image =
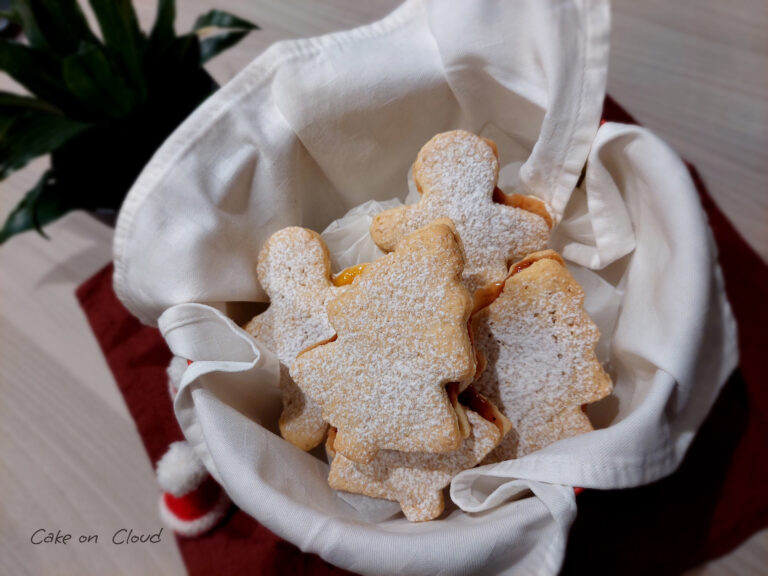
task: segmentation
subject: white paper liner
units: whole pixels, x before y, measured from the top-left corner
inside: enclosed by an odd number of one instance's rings
[[[347,212],[344,216],[328,225],[321,235],[329,250],[333,272],[338,272],[347,268],[363,262],[371,262],[384,254],[372,240],[368,231],[372,222],[374,215],[384,210],[403,205],[399,198],[381,202],[371,200],[363,203]]]

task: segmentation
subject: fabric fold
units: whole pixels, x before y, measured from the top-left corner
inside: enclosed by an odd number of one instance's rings
[[[475,511],[495,507],[508,495],[514,495],[519,478],[598,489],[626,488],[652,482],[675,471],[720,389],[738,362],[736,326],[725,295],[711,234],[685,165],[664,143],[644,128],[608,123],[600,129],[592,152],[614,171],[601,185],[611,184],[621,175],[623,199],[637,233],[637,245],[626,267],[621,308],[611,343],[611,362],[616,371],[610,427],[560,441],[526,457],[460,473],[452,482],[452,494],[460,507]],[[487,489],[488,476],[494,478],[492,491]],[[606,178],[601,165],[597,178]],[[478,494],[477,486],[487,486]]]
[[[194,361],[185,372],[174,410],[188,440],[236,504],[277,534],[339,566],[366,574],[463,573],[480,570],[503,574],[556,573],[562,563],[568,529],[576,513],[571,485],[604,488],[632,486],[657,479],[675,469],[736,359],[735,331],[706,224],[684,165],[668,147],[646,130],[613,124],[598,128],[607,68],[609,13],[607,0],[532,0],[444,3],[409,0],[388,17],[369,26],[318,38],[277,43],[201,106],[162,146],[131,190],[119,217],[114,246],[116,292],[128,309],[148,325],[158,323],[174,354]],[[450,490],[456,504],[437,522],[410,525],[401,515],[372,517],[327,487],[327,463],[290,445],[276,434],[280,403],[276,357],[208,303],[266,300],[254,270],[257,253],[271,233],[291,224],[321,230],[351,208],[367,201],[407,197],[407,172],[421,146],[437,132],[462,127],[501,141],[504,191],[538,195],[550,204],[562,226],[553,241],[569,262],[577,264],[604,331],[599,354],[611,363],[615,384],[614,396],[589,409],[598,430],[565,440],[523,458],[464,472],[455,479]],[[573,192],[586,161],[585,183]],[[377,251],[362,238],[372,257]]]

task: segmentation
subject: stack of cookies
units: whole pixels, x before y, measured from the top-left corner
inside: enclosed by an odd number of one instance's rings
[[[558,440],[593,429],[583,407],[610,394],[612,383],[594,354],[600,332],[583,309],[584,294],[557,253],[546,249],[553,221],[544,203],[534,197],[504,194],[497,186],[499,163],[495,143],[462,130],[438,134],[421,149],[412,170],[421,197],[418,203],[378,213],[370,228],[371,237],[387,255],[331,276],[329,253],[318,233],[293,226],[270,237],[258,257],[258,278],[271,300],[270,308],[245,326],[247,331],[276,353],[280,361],[283,404],[279,427],[285,439],[307,451],[325,441],[331,461],[329,484],[336,489],[397,501],[410,521],[436,519],[444,510],[443,490],[457,473],[480,464],[518,458]]]

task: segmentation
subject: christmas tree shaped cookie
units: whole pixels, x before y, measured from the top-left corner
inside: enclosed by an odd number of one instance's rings
[[[498,297],[489,305],[473,314],[472,327],[475,344],[484,357],[487,366],[474,385],[480,393],[496,404],[512,424],[513,430],[490,456],[489,461],[504,460],[523,456],[561,439],[592,430],[589,419],[581,407],[611,394],[612,384],[594,353],[600,333],[583,308],[584,291],[569,273],[561,257],[554,251],[548,250],[532,254],[512,267]]]
[[[321,407],[324,419],[338,429],[334,449],[351,460],[362,463],[370,462],[380,448],[408,452],[448,452],[458,448],[462,440],[457,417],[445,389],[448,382],[470,382],[474,375],[475,357],[467,327],[473,300],[460,279],[465,261],[450,221],[440,221],[432,224],[404,238],[395,251],[367,265],[345,292],[328,304],[328,318],[338,336],[331,341],[300,353],[291,369],[291,374],[302,390]]]
[[[379,498],[397,501],[409,521],[426,521],[438,517],[444,510],[443,490],[460,471],[476,466],[500,441],[504,433],[503,428],[487,420],[471,409],[467,409],[466,413],[470,427],[470,433],[457,450],[442,454],[380,450],[371,463],[361,464],[352,461],[338,453],[333,456],[328,482],[332,488]],[[335,441],[334,429],[330,430],[327,446],[329,453],[333,454]]]

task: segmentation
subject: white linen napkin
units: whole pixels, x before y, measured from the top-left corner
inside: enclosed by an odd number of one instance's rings
[[[384,20],[346,32],[275,44],[192,114],[158,151],[126,198],[117,223],[114,247],[115,287],[121,300],[142,321],[153,326],[164,309],[177,303],[265,300],[253,266],[258,249],[272,233],[288,225],[302,225],[318,231],[364,200],[385,200],[400,195],[403,179],[421,146],[438,132],[461,127],[497,139],[507,160],[518,160],[515,191],[538,195],[561,214],[579,177],[598,126],[605,86],[609,21],[607,0],[428,1],[409,0]]]
[[[555,574],[560,568],[576,504],[571,486],[612,489],[650,482],[674,471],[737,359],[735,329],[716,264],[715,251],[697,195],[681,160],[663,143],[643,128],[606,124],[598,130],[607,67],[608,3],[602,0],[431,1],[410,0],[384,20],[362,28],[318,38],[279,43],[268,50],[195,112],[156,154],[129,195],[120,214],[115,239],[115,289],[125,305],[145,323],[158,324],[174,354],[196,361],[186,370],[174,408],[186,437],[239,507],[283,537],[341,567],[366,574],[470,573]],[[438,521],[416,524],[361,501],[340,498],[326,483],[327,464],[295,448],[274,433],[280,405],[274,356],[208,303],[265,300],[254,271],[257,252],[270,234],[289,224],[321,229],[361,202],[406,197],[406,174],[419,148],[435,133],[454,128],[466,128],[497,140],[504,168],[499,182],[509,191],[536,195],[550,203],[560,224],[552,240],[584,286],[603,333],[599,353],[612,364],[616,392],[589,410],[599,430],[557,443],[524,458],[466,471],[453,480],[448,513]],[[573,192],[586,161],[585,183]]]

